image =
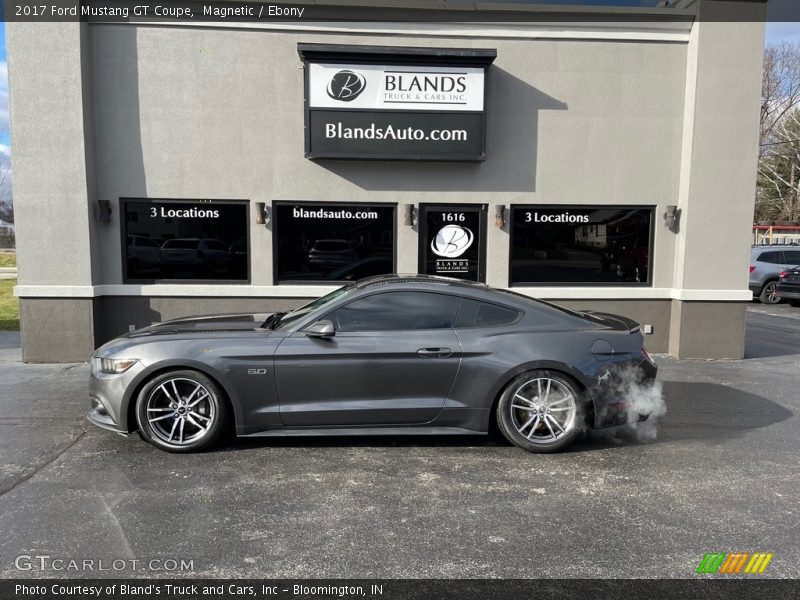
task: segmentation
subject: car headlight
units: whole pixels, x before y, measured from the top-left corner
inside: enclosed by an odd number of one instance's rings
[[[138,361],[135,359],[120,359],[108,358],[92,357],[92,368],[94,372],[109,374],[120,374],[125,372]]]

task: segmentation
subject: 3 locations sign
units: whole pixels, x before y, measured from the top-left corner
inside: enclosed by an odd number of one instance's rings
[[[462,50],[337,46],[301,44],[298,51],[305,61],[306,157],[315,158],[479,161],[485,159],[485,72],[495,55],[494,50]]]

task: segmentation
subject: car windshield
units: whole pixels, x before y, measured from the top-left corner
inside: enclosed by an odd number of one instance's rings
[[[273,327],[275,329],[281,329],[317,310],[322,308],[343,296],[353,291],[356,287],[352,284],[336,289],[336,290],[282,316]]]

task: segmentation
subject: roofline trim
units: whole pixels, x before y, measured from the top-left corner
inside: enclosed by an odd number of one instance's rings
[[[90,22],[91,27],[130,25],[145,27],[202,28],[299,33],[317,33],[351,35],[387,35],[405,37],[482,39],[581,40],[667,42],[688,43],[693,21],[671,22],[623,22],[605,23],[593,22],[501,23],[482,24],[449,22],[445,23],[414,23],[376,22],[367,23],[343,22],[265,23],[223,22],[166,22],[154,20],[125,23]]]

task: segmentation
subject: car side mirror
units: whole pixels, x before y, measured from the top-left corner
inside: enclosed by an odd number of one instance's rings
[[[333,323],[330,320],[324,319],[314,323],[305,329],[304,333],[309,337],[320,338],[324,339],[333,337],[335,335],[335,331]]]

